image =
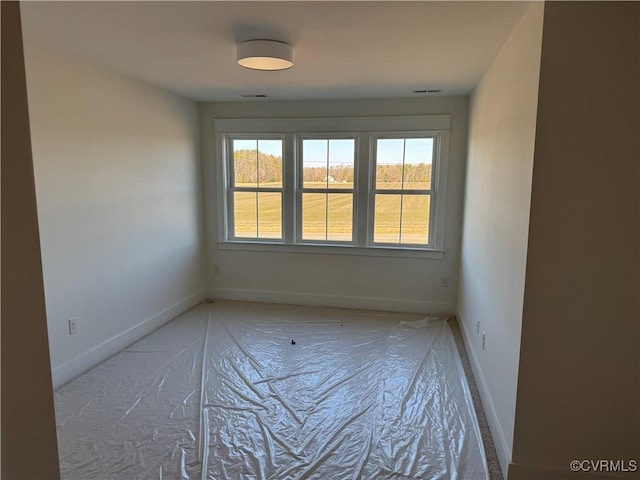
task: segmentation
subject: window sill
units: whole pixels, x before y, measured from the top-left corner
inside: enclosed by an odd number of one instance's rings
[[[238,241],[223,241],[217,243],[218,249],[223,250],[254,251],[261,252],[294,253],[328,254],[382,257],[414,258],[431,259],[444,259],[444,251],[434,249],[379,246],[364,247],[348,245],[290,244],[260,242]]]

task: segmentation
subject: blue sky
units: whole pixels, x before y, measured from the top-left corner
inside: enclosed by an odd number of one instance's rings
[[[305,139],[303,142],[303,158],[304,166],[321,167],[327,165],[327,154],[330,165],[341,165],[348,164],[353,165],[354,158],[355,142],[353,139],[333,139],[329,140],[323,139]]]
[[[305,165],[312,166],[321,166],[326,165],[327,157],[327,148],[329,151],[329,164],[334,165],[352,163],[354,155],[355,140],[351,139],[305,139],[303,143],[303,156]],[[406,141],[405,162],[409,164],[431,163],[433,151],[433,138],[408,138]],[[377,139],[377,164],[402,164],[403,148],[404,139]],[[282,140],[242,140],[234,139],[234,149],[240,150],[244,149],[251,150],[256,148],[256,143],[260,151],[275,156],[282,156]]]
[[[432,163],[433,139],[429,138],[406,138],[405,164]],[[389,164],[402,164],[404,139],[378,139],[377,146],[377,163],[382,165]]]
[[[259,150],[267,154],[276,156],[277,157],[282,157],[282,140],[248,140],[234,139],[233,142],[234,150],[255,150],[258,145]]]

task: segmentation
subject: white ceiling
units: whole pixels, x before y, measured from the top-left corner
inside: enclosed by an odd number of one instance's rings
[[[466,94],[472,90],[527,7],[529,2],[363,2],[243,2],[158,2],[22,2],[23,32],[26,41],[152,84],[197,100],[219,101],[240,100],[242,94],[264,93],[273,99],[323,99],[409,97],[415,89],[442,88],[444,94]],[[290,43],[295,49],[295,65],[290,71],[260,72],[245,69],[236,64],[236,42],[258,38],[269,38]]]

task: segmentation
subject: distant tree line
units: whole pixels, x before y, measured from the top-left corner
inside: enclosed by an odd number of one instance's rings
[[[252,150],[234,150],[234,167],[236,183],[256,183],[259,174],[260,181],[265,183],[282,182],[282,158],[259,151],[257,155],[259,173],[256,169],[256,149]],[[328,174],[325,167],[304,167],[304,180],[311,182],[325,182],[329,176],[336,183],[354,183],[354,167],[350,165],[334,165],[329,168]],[[431,180],[432,164],[406,164],[404,168],[404,182],[427,182]],[[377,182],[400,182],[402,178],[402,165],[396,164],[392,165],[377,165]]]
[[[351,165],[331,165],[327,174],[327,167],[308,167],[304,168],[304,180],[310,182],[324,182],[328,180],[339,183],[352,183],[354,180],[354,167]]]
[[[257,183],[259,173],[260,181],[265,183],[282,181],[282,158],[259,151],[258,154],[258,164],[259,172],[256,169],[256,149],[252,150],[234,150],[234,171],[236,183]]]
[[[420,163],[418,164],[405,164],[404,169],[404,182],[430,182],[431,178],[432,166],[431,164]],[[402,165],[398,164],[394,164],[392,165],[378,165],[376,174],[378,182],[402,182]]]

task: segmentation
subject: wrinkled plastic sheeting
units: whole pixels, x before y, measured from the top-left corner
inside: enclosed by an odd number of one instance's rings
[[[67,479],[204,479],[227,480],[250,479],[447,479],[488,479],[488,473],[479,428],[453,336],[445,319],[419,318],[415,315],[229,302],[197,307],[55,392],[62,478]]]

